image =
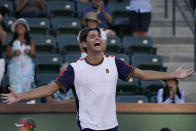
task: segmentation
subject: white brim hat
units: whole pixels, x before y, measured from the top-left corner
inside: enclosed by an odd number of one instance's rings
[[[11,28],[12,33],[13,32],[15,32],[16,26],[20,23],[25,25],[27,29],[27,31],[30,31],[30,28],[26,20],[22,18],[17,19],[12,25]]]

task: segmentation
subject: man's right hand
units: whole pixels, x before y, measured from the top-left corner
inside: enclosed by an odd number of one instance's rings
[[[17,94],[15,90],[10,87],[7,88],[11,91],[10,92],[9,94],[1,94],[1,96],[4,100],[3,103],[11,104],[19,102],[21,99],[19,94],[18,93]]]

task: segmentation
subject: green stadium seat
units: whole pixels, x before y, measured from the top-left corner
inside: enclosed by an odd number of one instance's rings
[[[39,73],[41,74],[36,74],[36,82],[38,87],[41,86],[46,85],[52,82],[52,81],[56,81],[54,80],[61,74],[55,73],[56,74],[44,73]]]
[[[156,54],[156,48],[153,47],[153,43],[151,38],[149,37],[136,37],[127,36],[123,37],[123,43],[124,49],[127,55],[128,54],[130,56],[132,56],[134,54]]]
[[[52,28],[53,30],[56,34],[58,36],[62,34],[75,34],[77,35],[81,29],[81,20],[77,18],[56,18],[52,20]]]
[[[80,52],[76,53],[77,52],[73,52],[71,53],[67,53],[65,57],[65,62],[68,63],[75,62],[80,59],[81,55],[81,53]]]
[[[0,2],[0,6],[6,7],[9,11],[9,13],[10,11],[9,16],[13,14],[14,10],[13,4],[12,1],[5,0],[1,0]]]
[[[76,6],[77,8],[77,16],[80,18],[82,18],[83,14],[83,9],[86,7],[91,5],[93,3],[89,2],[77,2]]]
[[[148,98],[146,96],[142,95],[119,95],[121,96],[116,96],[116,102],[119,103],[148,103]]]
[[[30,33],[33,34],[39,34],[48,35],[50,31],[50,24],[48,19],[46,18],[25,18],[27,21],[30,27]]]
[[[66,53],[71,51],[72,52],[80,52],[79,44],[77,40],[77,35],[67,34],[69,35],[63,35],[59,36],[58,41],[59,45],[59,49],[60,53],[64,56]]]
[[[109,2],[107,6],[112,14],[112,16],[115,20],[116,17],[129,17],[130,12],[129,7],[130,3],[128,2]]]
[[[142,90],[139,85],[139,80],[134,78],[132,78],[128,81],[130,82],[121,81],[123,80],[118,79],[117,86],[117,95],[138,95],[142,93]]]
[[[59,73],[59,70],[62,64],[62,56],[61,58],[60,54],[37,54],[35,60],[36,66],[35,70],[36,68],[36,73]]]
[[[11,34],[12,33],[11,30],[11,26],[16,20],[16,18],[14,17],[3,17],[3,21],[4,21],[7,27],[8,28],[7,33]]]
[[[48,2],[47,3],[47,12],[50,19],[52,19],[58,17],[74,17],[75,15],[75,7],[73,2],[69,1],[50,1]]]
[[[163,68],[163,61],[161,56],[157,55],[149,55],[145,54],[147,55],[143,54],[145,55],[139,54],[134,55],[132,57],[131,64],[136,67],[143,70],[151,70],[160,71],[164,71]]]
[[[32,35],[32,38],[35,43],[36,47],[36,52],[39,53],[55,53],[56,49],[56,40],[54,36],[48,35]]]
[[[121,38],[126,35],[132,35],[132,32],[130,28],[130,22],[128,17],[117,17],[117,18],[113,20],[113,22],[112,27],[115,31]]]
[[[146,96],[150,97],[156,95],[157,95],[157,93],[160,88],[164,88],[164,85],[162,81],[144,81],[142,80],[141,82],[141,86],[143,89]]]
[[[107,37],[107,51],[112,52],[116,52],[116,53],[121,51],[121,45],[120,38],[117,36],[113,36],[115,37]]]
[[[150,102],[153,103],[157,103],[157,96],[153,96],[150,98]]]

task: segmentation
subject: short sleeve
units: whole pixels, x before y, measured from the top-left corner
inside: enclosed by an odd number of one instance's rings
[[[56,78],[56,82],[60,85],[62,91],[64,92],[68,91],[72,86],[73,88],[74,82],[74,70],[72,66],[70,65],[66,68],[65,69],[63,73],[62,72],[60,76]]]
[[[134,67],[133,66],[128,64],[125,62],[124,62],[118,58],[115,58],[116,66],[117,66],[118,76],[121,80],[125,81],[129,81],[129,80],[132,76],[134,69]]]

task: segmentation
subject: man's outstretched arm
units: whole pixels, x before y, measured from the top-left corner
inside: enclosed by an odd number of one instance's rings
[[[180,79],[185,78],[190,76],[194,73],[193,69],[189,69],[183,70],[184,66],[181,66],[177,68],[175,72],[167,73],[169,72],[160,72],[154,71],[142,70],[135,68],[133,72],[133,77],[140,78],[138,79],[145,80],[158,80],[173,79]]]
[[[45,97],[51,95],[56,92],[56,91],[60,89],[60,85],[58,83],[54,82],[53,83],[43,86],[40,87],[25,93],[19,94],[14,91],[15,90],[9,87],[10,93],[8,94],[1,94],[1,95],[4,100],[3,102],[9,104],[15,103],[20,101],[23,100],[28,100],[40,98]]]

